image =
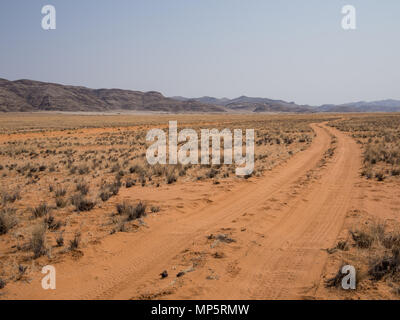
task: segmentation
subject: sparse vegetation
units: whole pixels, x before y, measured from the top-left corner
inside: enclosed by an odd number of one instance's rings
[[[17,225],[17,220],[15,216],[16,214],[16,210],[12,208],[4,208],[0,210],[0,235],[6,234],[12,228]]]
[[[77,183],[76,187],[76,191],[80,192],[83,195],[87,195],[89,191],[89,187],[87,183],[83,182],[78,182],[80,183]]]
[[[167,175],[166,180],[167,178],[167,183],[170,184],[171,184],[177,181],[177,177],[175,172],[174,170],[170,170]]]
[[[60,228],[62,224],[61,221],[56,221],[54,217],[51,214],[44,218],[44,223],[47,227],[48,229],[52,231],[57,230]]]
[[[145,202],[122,202],[131,195],[136,196],[137,192],[151,192],[156,196],[148,202],[162,205],[157,196],[165,187],[177,191],[182,183],[200,181],[212,187],[212,183],[224,184],[225,180],[236,181],[235,165],[148,165],[146,158],[146,150],[149,144],[146,140],[146,133],[149,127],[165,126],[168,116],[144,117],[140,115],[133,117],[115,115],[108,117],[99,116],[41,115],[25,115],[16,122],[1,121],[0,130],[8,136],[0,142],[0,173],[4,182],[0,195],[0,220],[1,246],[7,249],[3,264],[8,266],[4,272],[5,279],[12,279],[19,271],[11,267],[15,261],[40,257],[46,254],[53,258],[65,252],[81,246],[80,239],[69,238],[83,227],[82,232],[88,233],[88,244],[111,233],[129,231],[145,224],[143,218],[147,212],[157,213],[161,207],[154,205],[147,207]],[[202,119],[178,115],[178,124],[190,127],[199,132],[207,122],[212,128],[254,128],[256,132],[256,171],[259,175],[311,145],[314,134],[308,124],[324,117],[283,115],[231,116],[207,115]],[[11,205],[19,210],[3,214]],[[110,229],[106,227],[111,213],[113,218]]]
[[[80,232],[76,232],[78,233],[75,233],[74,237],[71,241],[70,239],[69,248],[70,250],[74,250],[78,249],[80,244],[81,236]]]
[[[4,288],[6,286],[6,282],[4,280],[0,278],[0,290]]]
[[[361,276],[356,281],[370,281],[374,282],[384,280],[393,287],[400,283],[400,234],[394,231],[390,232],[386,231],[386,225],[383,223],[376,222],[367,225],[359,230],[349,232],[353,241],[352,248],[349,248],[347,242],[346,251],[350,249],[350,252],[345,254],[347,262],[342,265],[352,265],[360,271]],[[344,276],[341,272],[341,267],[336,275],[326,280],[326,287],[339,287],[341,280]],[[360,270],[366,270],[362,272]]]
[[[64,197],[65,196],[67,191],[66,190],[66,189],[62,187],[59,187],[55,189],[55,196],[58,198]]]
[[[345,264],[346,266],[346,263],[344,263],[339,269],[335,275],[331,278],[327,279],[325,283],[326,287],[335,287],[337,288],[341,286],[342,280],[344,278],[345,274],[342,273],[342,269]]]
[[[1,192],[2,204],[5,205],[8,203],[13,203],[17,200],[21,199],[20,192],[19,190],[10,192],[5,191]]]
[[[44,216],[50,213],[51,209],[47,204],[48,203],[42,202],[41,204],[36,207],[32,209],[32,213],[35,218],[43,217]]]
[[[331,122],[331,125],[336,127],[341,130],[350,133],[363,147],[363,155],[364,167],[361,174],[368,179],[374,178],[378,181],[383,181],[390,176],[395,177],[399,176],[400,172],[400,117],[397,113],[389,115],[372,115],[354,116],[344,120]]]
[[[30,247],[34,255],[34,259],[35,259],[43,255],[47,254],[46,241],[46,226],[42,224],[38,224],[40,225],[35,226],[32,232],[30,244]]]
[[[62,247],[64,244],[64,239],[63,234],[64,233],[60,232],[56,239],[56,242],[58,247]]]
[[[116,208],[119,215],[125,216],[127,221],[130,221],[141,218],[141,217],[146,215],[146,206],[143,202],[139,202],[135,207],[135,205],[131,205],[126,202],[124,202],[120,204],[117,204]]]
[[[79,212],[82,211],[89,211],[93,209],[95,205],[95,204],[93,201],[89,200],[86,198],[80,193],[78,194],[76,194],[71,197],[71,204],[75,206],[75,210]]]
[[[62,197],[58,197],[54,200],[56,201],[56,206],[59,208],[64,208],[67,204],[67,200]]]

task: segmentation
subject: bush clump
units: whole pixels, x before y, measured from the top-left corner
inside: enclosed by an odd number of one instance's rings
[[[81,194],[76,194],[71,197],[71,204],[75,206],[75,210],[79,212],[82,211],[89,211],[93,209],[96,203],[86,198]]]
[[[17,224],[17,220],[15,216],[16,210],[11,208],[4,208],[0,210],[0,235],[6,234],[7,232]]]
[[[51,208],[47,205],[48,204],[44,202],[42,203],[36,207],[32,209],[33,216],[36,218],[42,217],[50,213],[51,212]]]
[[[30,243],[30,247],[33,252],[34,256],[34,260],[35,259],[47,253],[46,244],[46,226],[43,224],[39,224],[33,229],[31,238]]]
[[[117,204],[116,207],[118,214],[123,215],[125,216],[127,221],[130,221],[141,218],[141,217],[146,215],[146,204],[140,201],[136,206],[131,205],[126,202],[124,202],[121,204]]]

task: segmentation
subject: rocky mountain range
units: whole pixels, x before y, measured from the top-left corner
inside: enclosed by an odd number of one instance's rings
[[[0,79],[0,111],[7,112],[59,111],[68,111],[72,112],[85,111],[99,112],[116,111],[169,112],[196,112],[200,113],[205,112],[226,112],[224,107],[201,103],[194,100],[180,101],[165,97],[161,93],[153,91],[145,92],[116,89],[90,89],[85,87],[64,85],[28,80],[9,81],[4,79]]]
[[[389,99],[385,100],[367,102],[363,101],[338,105],[323,105],[317,108],[319,112],[400,112],[400,101],[398,100]]]
[[[274,100],[266,98],[250,97],[245,96],[241,96],[234,99],[229,99],[225,98],[219,99],[211,97],[204,97],[191,99],[180,97],[172,97],[181,101],[185,101],[192,100],[208,104],[219,105],[224,106],[228,111],[251,112],[314,112],[310,106],[304,106],[298,105],[293,102],[286,102],[282,100]]]
[[[78,112],[101,112],[124,111],[153,112],[180,113],[243,112],[248,113],[282,112],[289,113],[344,112],[400,112],[400,100],[386,100],[370,102],[357,102],[338,105],[330,104],[319,106],[299,105],[293,102],[265,98],[241,96],[233,99],[223,98],[222,99],[206,96],[198,98],[189,98],[178,96],[168,98],[155,91],[145,92],[117,89],[91,89],[86,87],[65,85],[29,80],[21,80],[11,81],[4,79],[0,79],[0,112],[24,112],[47,111]]]

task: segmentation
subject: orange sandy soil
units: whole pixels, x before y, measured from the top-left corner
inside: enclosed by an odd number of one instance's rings
[[[56,232],[47,231],[48,247],[53,249],[46,255],[33,260],[31,252],[21,249],[29,239],[31,227],[42,218],[32,219],[29,209],[44,199],[52,204],[47,186],[61,181],[71,183],[76,177],[69,178],[64,169],[51,175],[42,175],[40,180],[21,193],[21,199],[12,204],[19,212],[19,224],[4,235],[0,235],[0,276],[8,282],[0,292],[0,299],[360,299],[397,299],[393,284],[369,279],[361,258],[369,253],[354,247],[349,236],[349,230],[377,219],[383,220],[391,229],[395,229],[400,221],[400,181],[394,178],[381,182],[361,178],[362,158],[361,146],[349,135],[327,125],[327,121],[346,116],[304,116],[283,117],[283,122],[300,118],[310,130],[291,133],[298,136],[306,132],[312,141],[304,144],[296,142],[284,146],[273,144],[266,146],[258,154],[268,154],[273,160],[259,168],[258,174],[246,179],[230,176],[225,178],[196,180],[196,168],[189,169],[187,175],[172,184],[160,183],[159,188],[154,185],[157,180],[147,181],[145,187],[120,188],[119,193],[105,202],[97,201],[94,209],[88,212],[76,212],[69,206],[54,210],[54,216],[62,220],[66,241],[72,238],[77,229],[82,236],[82,242],[77,250],[55,247]],[[117,121],[114,128],[86,128],[48,131],[26,134],[16,130],[0,137],[2,142],[52,137],[65,137],[67,132],[80,139],[88,139],[103,133],[137,129],[136,125],[129,123],[120,127]],[[127,232],[111,232],[114,226],[112,218],[116,204],[123,200],[135,202],[140,200],[151,206],[159,206],[161,210],[129,223]],[[325,286],[326,280],[335,274],[343,261],[353,262],[359,272],[357,290],[349,291]],[[41,267],[48,264],[56,266],[57,290],[43,290],[41,286]],[[245,122],[237,118],[229,119],[230,124],[251,127],[252,120],[261,122],[254,126],[262,126],[262,121],[278,121],[280,116],[248,117]],[[348,251],[329,253],[327,249],[334,247],[343,238],[351,244]],[[28,266],[27,272],[19,277],[14,276],[20,264]],[[6,175],[1,178],[12,186],[11,178],[21,184],[16,175]],[[95,170],[88,175],[93,177],[93,187],[100,179]],[[223,126],[221,118],[216,120],[211,117],[209,121],[202,120],[204,125],[218,121]],[[153,125],[140,123],[140,129],[145,130]],[[160,272],[168,271],[168,277],[161,279]],[[158,125],[167,122],[166,117],[156,121]]]

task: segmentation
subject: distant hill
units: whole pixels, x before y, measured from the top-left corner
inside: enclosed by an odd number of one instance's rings
[[[309,106],[303,106],[297,105],[293,102],[286,102],[282,100],[274,100],[266,98],[253,97],[241,96],[237,98],[233,99],[224,98],[220,99],[206,96],[207,97],[195,98],[174,97],[175,99],[179,99],[182,101],[188,101],[193,100],[204,103],[208,104],[219,105],[224,106],[228,111],[253,112],[314,112]]]
[[[185,101],[192,100],[203,103],[207,104],[218,105],[223,106],[230,101],[228,98],[224,98],[220,99],[212,97],[206,96],[198,98],[188,98],[180,96],[175,96],[170,98],[181,101]]]
[[[85,87],[64,85],[28,80],[9,81],[4,79],[0,79],[0,111],[7,112],[57,111],[95,111],[99,112],[108,111],[119,111],[123,110],[138,111],[170,112],[172,113],[197,112],[201,113],[206,112],[225,112],[225,108],[219,106],[202,103],[192,100],[184,101],[180,101],[164,97],[161,93],[153,91],[145,92],[116,89],[90,89]]]
[[[117,89],[92,89],[80,86],[73,86],[29,80],[8,81],[0,78],[0,112],[32,112],[36,111],[91,112],[128,111],[178,113],[244,112],[249,113],[299,113],[332,112],[342,113],[347,112],[400,112],[400,100],[387,100],[368,102],[363,101],[339,105],[327,104],[315,107],[304,105],[300,105],[290,102],[265,98],[241,96],[233,99],[223,98],[217,98],[206,96],[198,98],[189,98],[178,96],[169,98],[156,91],[145,92]]]
[[[228,112],[253,112],[257,113],[266,112],[271,112],[275,113],[279,112],[292,113],[307,113],[330,112],[339,113],[362,112],[400,112],[400,100],[386,100],[367,102],[363,101],[338,105],[331,104],[327,104],[319,106],[299,105],[292,102],[288,102],[281,100],[276,100],[265,98],[241,96],[237,98],[231,99],[224,98],[220,99],[206,96],[205,97],[197,98],[173,97],[182,101],[196,101],[209,104],[224,106]]]
[[[400,112],[400,100],[395,100],[390,99],[386,100],[367,102],[363,101],[338,105],[323,105],[314,109],[318,112],[341,112],[339,113],[348,112]]]

